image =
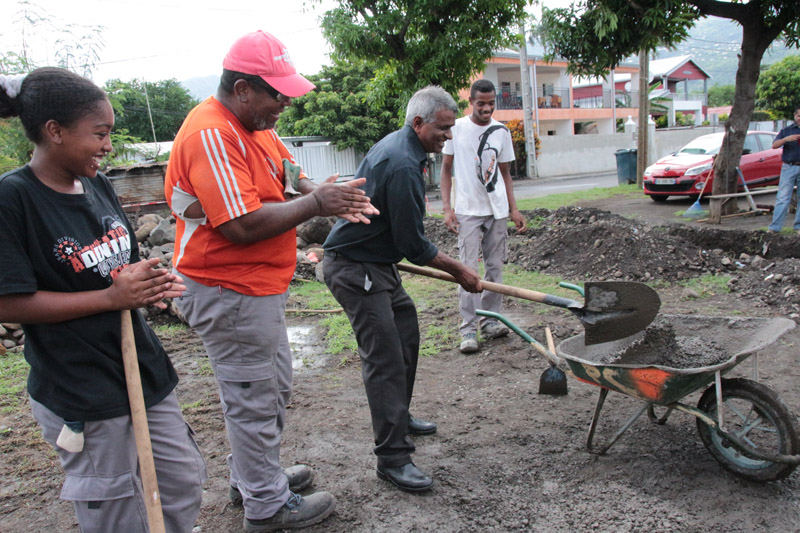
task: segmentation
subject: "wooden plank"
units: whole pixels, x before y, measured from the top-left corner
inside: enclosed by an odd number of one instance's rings
[[[107,174],[124,208],[152,205],[165,205],[166,201],[164,190],[166,163],[159,163],[155,164],[139,165],[111,169]]]
[[[716,199],[738,197],[750,196],[755,195],[765,194],[777,192],[778,187],[771,187],[748,192],[734,193],[715,195],[706,196],[706,198],[712,199]]]

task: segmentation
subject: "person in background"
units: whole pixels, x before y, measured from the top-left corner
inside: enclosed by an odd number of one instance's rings
[[[90,81],[64,69],[40,67],[21,80],[0,76],[0,118],[19,116],[27,136],[35,145],[30,163],[0,177],[0,322],[22,322],[25,335],[25,357],[31,368],[27,384],[33,414],[45,439],[54,446],[66,476],[60,497],[73,503],[81,532],[149,531],[122,360],[120,310],[131,310],[140,373],[166,531],[190,533],[200,510],[206,468],[191,432],[181,414],[175,392],[178,377],[159,340],[137,309],[149,305],[167,307],[161,300],[179,296],[184,288],[181,278],[159,267],[158,258],[141,262],[135,235],[108,179],[99,171],[101,160],[113,150],[109,137],[115,118],[106,94]]]
[[[794,123],[782,129],[776,137],[772,145],[772,149],[782,148],[782,162],[778,193],[776,199],[772,222],[768,227],[769,232],[780,232],[789,209],[789,206],[795,187],[800,185],[800,106],[796,106],[793,117]],[[793,227],[796,233],[800,236],[800,209],[797,209]]]
[[[458,234],[459,259],[469,267],[477,271],[479,258],[483,256],[485,280],[498,283],[503,282],[502,269],[506,259],[507,223],[509,215],[519,233],[526,231],[526,221],[517,208],[508,163],[515,159],[511,136],[507,128],[492,118],[495,107],[496,93],[493,83],[482,78],[471,85],[469,101],[473,109],[471,115],[457,119],[452,132],[453,138],[445,143],[440,187],[442,196],[445,226],[451,231]],[[475,309],[481,309],[498,313],[502,313],[502,295],[491,291],[485,291],[480,295],[470,293],[459,287],[459,306],[462,319],[460,327],[461,340],[460,351],[465,354],[478,352],[477,330],[479,322]],[[480,328],[482,338],[491,339],[508,335],[508,328],[495,319],[483,319]],[[451,203],[451,187],[455,197]]]
[[[395,263],[405,258],[418,265],[428,265],[449,272],[469,292],[481,291],[480,279],[475,272],[441,252],[424,236],[425,188],[423,173],[428,153],[440,153],[453,125],[458,108],[452,97],[440,87],[428,86],[416,92],[408,103],[404,128],[388,135],[372,147],[356,171],[356,176],[366,178],[365,190],[380,213],[371,217],[368,225],[339,220],[324,243],[323,274],[327,285],[348,316],[356,337],[362,364],[362,374],[371,414],[377,460],[377,475],[405,491],[414,492],[428,491],[433,485],[433,479],[416,467],[410,458],[416,447],[408,435],[433,434],[438,427],[433,423],[417,419],[409,413],[415,381],[420,337],[415,305],[404,289]]]
[[[270,33],[255,31],[238,39],[225,56],[218,92],[190,111],[174,141],[165,178],[165,196],[177,219],[174,267],[188,288],[176,305],[204,342],[217,382],[229,441],[230,499],[244,506],[244,526],[247,531],[267,531],[308,526],[326,519],[335,509],[335,498],[324,490],[304,497],[296,493],[312,484],[313,473],[308,466],[298,465],[282,470],[280,463],[280,444],[292,388],[292,362],[284,315],[289,285],[296,267],[296,226],[315,216],[341,215],[356,223],[366,221],[365,215],[375,212],[357,180],[346,184],[324,183],[317,186],[298,170],[296,162],[273,129],[283,109],[315,86],[296,72],[285,46]]]

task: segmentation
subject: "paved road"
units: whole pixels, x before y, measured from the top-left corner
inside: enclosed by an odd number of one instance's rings
[[[514,192],[517,199],[535,198],[560,193],[564,193],[601,187],[613,187],[619,184],[616,171],[612,173],[605,173],[594,175],[568,176],[561,177],[518,180],[514,180]],[[429,211],[435,213],[441,213],[442,209],[440,192],[437,190],[428,192]]]

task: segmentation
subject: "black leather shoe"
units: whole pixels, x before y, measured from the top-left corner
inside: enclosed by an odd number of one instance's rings
[[[436,433],[437,429],[437,425],[435,423],[421,420],[409,415],[408,424],[408,434],[413,435],[428,435]]]
[[[421,492],[429,490],[433,487],[434,483],[431,477],[420,471],[413,463],[409,463],[398,467],[384,467],[378,466],[376,473],[379,478],[388,481],[403,491],[412,492]]]

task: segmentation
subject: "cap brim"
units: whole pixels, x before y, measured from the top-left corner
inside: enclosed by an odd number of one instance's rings
[[[315,88],[315,85],[299,74],[293,74],[286,76],[261,76],[266,82],[280,93],[291,98],[302,96]]]

